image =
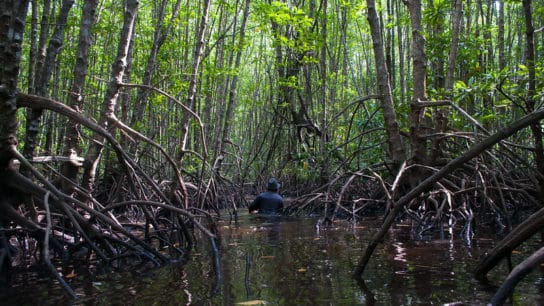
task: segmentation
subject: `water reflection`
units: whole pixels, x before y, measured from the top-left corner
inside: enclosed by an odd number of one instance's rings
[[[386,240],[376,250],[361,280],[352,278],[353,271],[358,262],[364,247],[381,224],[380,220],[367,220],[360,226],[352,226],[347,223],[335,223],[330,227],[323,227],[316,231],[316,219],[271,218],[245,214],[235,222],[221,221],[218,226],[220,266],[215,268],[208,243],[196,244],[190,263],[184,266],[172,266],[146,273],[115,274],[96,276],[87,280],[75,278],[72,282],[81,298],[78,304],[111,305],[146,305],[153,304],[176,305],[234,305],[239,302],[265,301],[270,305],[427,305],[461,301],[474,305],[485,305],[493,294],[493,289],[472,280],[472,270],[481,254],[492,247],[493,239],[473,238],[471,246],[467,246],[460,237],[446,234],[444,240],[425,241],[411,239],[409,227],[398,226],[392,228]],[[1,304],[11,305],[30,304],[63,304],[67,302],[59,288],[50,288],[50,281],[29,283],[22,281],[8,292],[0,292]],[[542,279],[532,275],[516,288],[516,304],[521,305],[542,302]],[[220,269],[221,283],[216,283],[216,268]],[[495,276],[494,284],[501,280]]]
[[[271,245],[277,245],[281,239],[280,230],[281,225],[284,217],[280,215],[253,215],[253,221],[257,224],[258,230],[266,232],[267,242]]]

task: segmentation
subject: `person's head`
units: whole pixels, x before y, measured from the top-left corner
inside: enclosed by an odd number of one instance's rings
[[[268,181],[267,190],[269,191],[273,191],[277,192],[279,189],[281,185],[280,184],[276,179],[272,177]]]

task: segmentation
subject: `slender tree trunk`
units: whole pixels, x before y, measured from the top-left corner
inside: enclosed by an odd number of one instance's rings
[[[103,101],[99,124],[105,128],[112,134],[114,127],[110,125],[115,117],[115,109],[119,95],[127,63],[127,58],[131,36],[134,29],[134,23],[138,9],[138,0],[127,0],[125,5],[124,22],[123,28],[120,37],[116,59],[112,66],[111,76],[109,84]],[[96,133],[85,157],[84,166],[84,171],[81,185],[87,191],[92,192],[94,185],[97,169],[104,146],[104,138]]]
[[[462,13],[463,7],[462,0],[455,0],[452,4],[452,35],[446,69],[446,75],[443,85],[447,92],[451,92],[453,88],[455,76],[455,72],[459,41],[459,37],[462,25]],[[449,112],[447,108],[441,108],[433,110],[434,128],[434,134],[438,134],[445,133],[448,125]],[[429,164],[433,165],[440,164],[442,161],[443,154],[442,145],[444,138],[440,137],[435,137],[432,141],[429,158]]]
[[[173,8],[169,23],[164,27],[164,21],[167,5],[170,0],[163,0],[161,4],[159,5],[160,11],[156,20],[153,45],[147,60],[142,81],[142,85],[151,85],[153,75],[156,70],[157,58],[161,48],[170,34],[175,21],[178,18],[181,0],[177,0]],[[137,121],[142,120],[143,118],[149,95],[149,89],[143,87],[139,87],[136,99],[137,103],[134,107],[134,111],[130,123],[131,127],[135,125]]]
[[[95,21],[95,17],[98,0],[86,0],[83,5],[76,60],[73,73],[74,75],[69,95],[69,100],[68,105],[76,111],[81,112],[83,105],[83,91],[85,87],[87,72],[88,74],[89,52],[92,41],[92,27]],[[72,156],[80,154],[80,148],[81,136],[79,130],[79,125],[74,121],[68,121],[66,129],[65,142],[66,140],[64,156]],[[61,187],[62,191],[68,194],[72,193],[73,189],[72,181],[76,183],[79,165],[70,162],[65,162],[62,167],[61,172],[66,179],[62,179]]]
[[[534,40],[534,30],[532,14],[532,0],[523,0],[523,8],[525,20],[525,36],[526,42],[525,51],[526,65],[528,68],[528,83],[526,103],[527,112],[532,112],[535,110],[536,78],[535,55]],[[531,125],[531,129],[534,140],[534,157],[537,169],[537,181],[539,182],[538,191],[540,196],[538,198],[543,205],[544,203],[544,179],[542,178],[544,174],[544,149],[542,128],[539,122]]]
[[[51,38],[50,39],[44,63],[41,70],[38,75],[38,81],[36,85],[36,95],[46,96],[48,86],[57,57],[63,44],[64,37],[64,33],[66,26],[69,12],[75,0],[64,0],[60,11],[56,21],[55,29]],[[27,158],[31,158],[35,152],[37,144],[37,139],[40,127],[41,118],[44,110],[39,109],[30,111],[26,124],[26,133],[25,144],[23,150],[23,155]]]
[[[447,68],[445,82],[445,90],[452,90],[453,88],[455,78],[456,64],[457,57],[459,44],[459,36],[461,32],[462,23],[463,17],[463,0],[454,0],[454,12],[452,18],[452,36],[448,58]]]
[[[498,54],[499,70],[502,71],[506,67],[505,50],[505,30],[504,7],[504,0],[497,0],[498,10],[498,35],[497,39],[498,49]]]
[[[371,30],[376,66],[376,72],[381,104],[384,118],[384,123],[386,128],[388,148],[389,155],[396,167],[400,165],[406,158],[394,107],[393,97],[392,97],[390,80],[384,53],[381,31],[375,5],[375,0],[367,0],[368,20]]]
[[[403,105],[406,101],[406,78],[404,77],[405,71],[405,58],[404,43],[403,27],[397,25],[397,29],[398,59],[398,63],[399,67],[398,69],[400,77],[398,78],[399,82],[398,86],[400,87],[400,98],[399,105]],[[397,16],[397,20],[400,18],[402,5],[400,1],[395,1],[396,7]]]
[[[29,93],[34,93],[35,91],[34,85],[35,81],[36,71],[37,53],[37,43],[36,45],[38,34],[37,36],[38,28],[38,13],[37,0],[31,0],[31,8],[32,10],[31,17],[30,43],[29,50],[28,73],[28,83],[27,87]]]
[[[429,71],[432,76],[433,81],[432,88],[444,88],[445,67],[444,58],[445,50],[437,50],[437,56],[433,56],[429,63]],[[444,32],[445,14],[437,13],[433,18],[433,23],[426,24],[427,28],[427,32],[430,37],[439,37]],[[433,8],[433,10],[439,10],[442,4],[435,4],[435,0],[428,0],[428,6]]]
[[[395,54],[394,41],[395,43],[394,31],[394,27],[386,27],[385,34],[385,54],[387,70],[388,71],[390,87],[394,89],[395,80],[396,76],[395,72],[396,68],[395,58],[396,58]],[[392,19],[393,13],[393,0],[387,0],[387,17]],[[382,26],[380,28],[383,33],[385,26],[385,22],[381,22]]]
[[[422,24],[422,7],[421,0],[410,0],[404,2],[408,4],[412,30],[412,56],[413,64],[412,68],[413,80],[413,94],[410,106],[410,138],[412,151],[411,158],[416,164],[427,164],[428,158],[425,138],[423,136],[426,127],[425,120],[425,107],[421,106],[419,102],[427,100],[426,92],[427,70],[427,62],[425,46],[425,41]],[[412,183],[417,183],[422,177],[423,173],[419,173],[419,167],[412,177]]]
[[[41,75],[40,74],[43,69],[45,62],[47,47],[47,41],[51,27],[52,22],[50,21],[51,9],[51,0],[43,0],[43,6],[42,13],[40,23],[40,30],[37,49],[36,62],[34,68],[34,73],[35,77],[33,80],[33,91],[29,92],[35,94],[39,94],[37,91],[37,87],[40,80]]]
[[[197,35],[193,58],[192,73],[189,82],[188,92],[187,93],[186,106],[192,109],[194,106],[194,102],[197,89],[200,65],[202,60],[205,43],[204,40],[208,24],[209,12],[211,4],[211,0],[205,0]],[[181,163],[187,147],[188,136],[189,132],[189,121],[190,115],[184,113],[181,125],[181,134],[180,149],[178,161]]]
[[[324,129],[320,135],[319,142],[319,153],[321,162],[320,167],[320,175],[321,183],[324,184],[329,181],[330,154],[329,154],[326,146],[328,134],[327,136],[328,110],[328,105],[330,104],[331,98],[328,94],[327,87],[329,86],[328,77],[327,78],[329,69],[334,69],[333,72],[338,70],[333,67],[327,67],[327,43],[328,39],[327,22],[328,18],[327,5],[327,1],[324,1],[325,5],[322,6],[321,19],[320,25],[321,37],[324,43],[323,43],[319,52],[320,59],[319,64],[320,93],[321,107],[321,117],[320,119],[322,128]]]
[[[208,79],[215,79],[216,86],[214,90],[216,99],[215,103],[212,102],[212,97],[208,97],[203,114],[203,121],[209,124],[209,131],[213,131],[213,133],[208,132],[208,137],[210,137],[210,142],[214,140],[213,156],[212,160],[215,162],[221,158],[223,141],[221,139],[223,132],[226,108],[226,102],[223,97],[227,96],[229,80],[231,79],[225,75],[219,75],[215,76],[209,75]],[[226,55],[226,39],[220,39],[215,46],[214,66],[220,70],[227,69],[231,69],[233,51]],[[230,16],[225,10],[221,10],[217,19],[218,25],[218,32],[222,33],[227,31]],[[236,43],[236,35],[232,35],[232,45]],[[238,15],[238,0],[237,2],[235,15]],[[237,24],[237,19],[235,19],[234,24]],[[218,122],[222,124],[214,124]]]
[[[224,123],[222,121],[223,127],[221,136],[220,147],[219,145],[221,155],[224,155],[225,151],[225,146],[229,138],[229,134],[231,131],[232,122],[234,113],[234,110],[236,106],[236,93],[238,81],[238,76],[234,75],[229,85],[228,94],[227,106]],[[237,72],[240,68],[242,55],[244,49],[246,26],[247,22],[250,12],[250,0],[245,0],[245,6],[243,12],[242,22],[239,30],[240,34],[236,56],[234,68]],[[221,168],[220,163],[218,166],[218,170]]]

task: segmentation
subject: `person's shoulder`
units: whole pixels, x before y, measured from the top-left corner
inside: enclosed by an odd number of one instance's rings
[[[280,199],[283,199],[283,196],[282,195],[278,193],[274,193],[273,196]]]

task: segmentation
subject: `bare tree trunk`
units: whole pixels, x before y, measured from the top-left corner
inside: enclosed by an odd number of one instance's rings
[[[534,30],[532,12],[532,0],[523,0],[523,8],[525,19],[525,34],[526,44],[525,48],[526,56],[526,65],[528,68],[528,83],[526,103],[527,112],[531,112],[535,110],[536,78],[535,55],[534,40]],[[534,157],[537,169],[537,176],[539,197],[540,203],[544,205],[544,153],[543,134],[541,125],[539,123],[531,124],[531,129],[534,141]]]
[[[399,104],[402,105],[405,103],[407,90],[406,87],[406,81],[403,75],[405,72],[405,60],[404,43],[403,27],[397,25],[398,53],[398,63],[399,67],[398,70],[401,77],[397,78],[399,79],[400,95],[400,99]],[[402,5],[400,1],[395,1],[396,5],[397,15],[397,19],[400,18],[401,11]]]
[[[35,77],[32,81],[33,81],[31,94],[37,94],[37,87],[40,80],[40,73],[43,69],[45,61],[46,56],[47,44],[47,38],[48,38],[52,23],[50,20],[51,10],[51,0],[43,0],[42,13],[40,23],[40,31],[38,41],[37,52],[35,61],[36,62],[33,68]]]
[[[452,37],[450,46],[450,50],[448,58],[446,75],[445,82],[445,90],[452,90],[453,88],[455,76],[454,76],[456,65],[457,56],[459,44],[459,36],[461,31],[463,16],[463,0],[454,0],[454,12],[452,18],[452,25],[453,23],[452,32]]]
[[[319,55],[320,56],[319,65],[320,92],[321,108],[321,126],[323,129],[319,139],[319,154],[321,158],[320,172],[321,183],[325,183],[329,181],[330,163],[330,154],[328,154],[326,145],[327,141],[327,125],[329,118],[327,105],[329,105],[332,97],[328,93],[327,87],[329,82],[327,77],[328,75],[328,69],[336,71],[335,67],[327,67],[327,44],[323,43],[320,50]],[[327,13],[327,7],[326,2],[321,9],[322,16],[320,25],[321,37],[324,43],[328,40],[327,23],[328,18]]]
[[[238,81],[238,76],[234,75],[229,85],[228,90],[228,94],[227,107],[224,121],[222,123],[223,127],[220,141],[219,150],[218,154],[224,155],[225,151],[225,146],[228,141],[229,135],[231,129],[231,125],[236,105],[236,93]],[[238,45],[239,47],[236,56],[234,67],[235,70],[238,71],[240,67],[242,54],[244,49],[243,48],[245,40],[245,34],[247,21],[250,13],[250,0],[246,0],[244,9],[243,13],[242,22],[239,30],[240,34]],[[218,163],[218,172],[221,167],[221,163]]]
[[[151,85],[152,76],[156,69],[157,56],[162,46],[170,34],[175,20],[179,14],[179,9],[181,4],[181,0],[177,0],[174,6],[170,20],[166,27],[164,25],[164,21],[167,5],[170,0],[163,0],[161,4],[159,4],[160,10],[156,19],[157,23],[155,26],[154,39],[153,45],[150,53],[148,57],[142,81],[142,85]],[[137,121],[142,120],[149,95],[149,89],[145,87],[139,87],[136,99],[137,103],[134,107],[133,115],[129,124],[133,127]]]
[[[27,87],[29,93],[34,93],[34,85],[36,73],[37,52],[37,48],[36,41],[37,43],[38,20],[38,13],[37,0],[31,0],[31,8],[32,10],[31,17],[30,43],[29,50],[28,73],[28,83]]]
[[[68,105],[76,111],[81,112],[83,105],[83,91],[85,87],[86,77],[88,72],[89,52],[92,41],[91,32],[92,26],[95,21],[95,17],[98,0],[89,0],[84,2],[82,13],[77,54],[74,69],[74,78],[70,89]],[[74,121],[67,121],[65,140],[66,144],[64,153],[66,157],[80,154],[80,145],[81,137],[79,131],[79,125]],[[61,186],[62,191],[70,195],[73,191],[73,182],[77,182],[77,177],[79,166],[71,162],[67,162],[62,165],[61,172],[66,179],[62,179]]]
[[[426,91],[427,69],[426,60],[425,39],[423,35],[422,20],[422,7],[421,0],[410,0],[405,2],[408,6],[410,14],[412,33],[413,87],[413,92],[410,115],[410,137],[412,150],[411,157],[415,163],[421,164],[425,164],[427,160],[426,141],[422,136],[425,125],[425,107],[421,106],[418,102],[427,100]],[[420,179],[417,174],[414,178],[416,181]]]
[[[432,60],[429,61],[429,70],[432,75],[433,83],[431,86],[434,88],[444,88],[445,67],[444,56],[445,51],[440,50],[437,56],[432,56]],[[426,31],[429,37],[439,37],[444,32],[445,14],[438,13],[433,16],[433,21],[426,24]],[[427,6],[432,8],[434,10],[439,10],[440,5],[433,0],[427,0]]]
[[[19,204],[17,193],[6,185],[6,180],[11,180],[16,170],[15,165],[12,161],[17,144],[17,108],[16,103],[18,95],[17,82],[19,73],[23,38],[29,0],[17,0],[15,1],[0,1],[0,226],[4,227],[11,221],[8,212]],[[11,261],[10,256],[5,256],[0,263],[1,280],[9,280],[10,275]],[[9,254],[7,250],[9,242],[3,234],[0,238],[0,251]]]
[[[381,104],[386,130],[389,155],[396,167],[400,165],[406,158],[404,147],[402,141],[394,107],[393,97],[392,97],[390,80],[384,53],[381,30],[375,5],[375,0],[367,0],[367,6],[368,14],[367,18],[371,29],[376,67],[377,80],[378,84]]]
[[[499,0],[497,1],[498,9],[498,36],[497,40],[498,48],[498,52],[499,70],[501,71],[506,67],[505,50],[505,32],[504,21],[505,23],[504,16],[504,0]]]
[[[138,0],[126,0],[125,9],[124,23],[118,47],[117,56],[115,61],[112,66],[111,78],[103,102],[99,124],[105,128],[111,133],[115,126],[109,126],[115,118],[115,109],[120,91],[120,84],[122,84],[126,66],[130,39],[131,38],[138,9]],[[82,187],[90,192],[93,190],[97,169],[104,146],[104,138],[96,133],[85,157],[84,166],[84,171],[82,181]]]
[[[452,17],[452,36],[446,70],[446,76],[444,80],[444,87],[448,93],[452,91],[454,82],[459,41],[460,30],[462,26],[463,6],[462,0],[455,0],[452,4],[452,8],[453,12]],[[434,134],[445,133],[448,125],[449,112],[447,108],[440,108],[436,110],[433,110],[434,128]],[[441,137],[435,137],[432,141],[429,158],[429,163],[432,165],[440,164],[443,156],[442,143],[445,140]]]
[[[64,37],[64,33],[66,26],[69,12],[75,0],[64,0],[60,11],[56,21],[55,29],[48,46],[45,60],[38,75],[38,81],[36,85],[36,95],[47,96],[47,89],[52,73],[56,58],[59,53],[63,43]],[[26,124],[26,135],[25,144],[23,150],[23,155],[28,158],[31,158],[35,153],[42,114],[43,114],[43,109],[29,111]]]
[[[227,75],[221,75],[213,76],[209,75],[207,82],[212,78],[216,81],[214,90],[216,101],[212,103],[212,95],[208,96],[202,116],[203,122],[207,123],[209,127],[208,137],[210,142],[214,140],[213,155],[213,159],[214,163],[221,158],[223,141],[221,139],[223,132],[226,108],[226,101],[221,97],[226,97],[228,92],[228,85],[231,78]],[[215,49],[214,65],[218,70],[229,69],[233,66],[233,50],[227,56],[226,39],[221,39],[216,42]],[[226,10],[221,10],[219,16],[216,20],[219,33],[224,33],[228,31],[230,15]],[[236,35],[232,34],[232,42],[233,46],[236,42]],[[236,2],[236,10],[234,15],[238,15],[238,0]],[[237,18],[233,23],[236,24]],[[232,27],[236,30],[236,26]]]
[[[209,12],[211,4],[211,0],[205,0],[202,14],[195,45],[191,77],[189,81],[189,86],[187,94],[186,105],[189,108],[193,109],[197,87],[200,63],[201,63],[205,44],[204,40],[208,24]],[[178,161],[181,162],[186,150],[189,131],[189,122],[190,115],[184,113],[181,125],[181,134],[180,149]]]

